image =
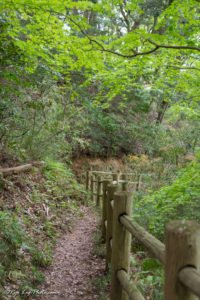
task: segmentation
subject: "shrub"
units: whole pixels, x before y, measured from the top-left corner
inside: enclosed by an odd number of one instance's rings
[[[150,195],[146,196],[142,199],[134,204],[134,217],[143,225],[157,237],[163,240],[164,238],[164,227],[166,223],[173,219],[188,219],[200,221],[200,204],[199,200],[200,190],[199,182],[200,174],[200,153],[193,162],[189,164],[186,168],[180,170],[177,175],[176,179],[169,185],[162,187],[159,191],[154,192]]]

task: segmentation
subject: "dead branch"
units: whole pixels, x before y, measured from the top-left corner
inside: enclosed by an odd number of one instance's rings
[[[41,162],[34,162],[30,164],[27,164],[20,166],[8,168],[0,168],[0,173],[4,174],[2,175],[4,176],[13,175],[11,174],[16,174],[24,172],[29,171],[32,169],[33,169],[33,167],[41,164]]]

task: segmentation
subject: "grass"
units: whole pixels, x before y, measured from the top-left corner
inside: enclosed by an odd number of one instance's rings
[[[109,295],[110,277],[110,268],[107,273],[103,276],[99,278],[94,280],[91,282],[95,287],[98,292],[99,295],[98,300],[105,300],[109,299],[108,293]],[[98,256],[105,259],[106,255],[106,254],[105,244],[102,243],[101,233],[100,229],[100,225],[97,229],[97,230],[93,237],[94,243],[93,253]],[[106,266],[105,264],[105,268],[106,270]]]

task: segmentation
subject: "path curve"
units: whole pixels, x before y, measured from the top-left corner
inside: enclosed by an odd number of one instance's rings
[[[85,207],[80,207],[81,211],[85,217],[78,218],[73,228],[72,233],[68,233],[62,236],[62,237],[58,242],[54,252],[53,263],[50,267],[48,267],[44,273],[46,279],[45,283],[39,290],[40,295],[38,295],[36,299],[43,300],[80,300],[89,300],[98,299],[99,295],[92,283],[95,279],[98,279],[104,275],[105,269],[105,260],[94,254],[94,235],[97,231],[98,221],[97,215],[91,212],[89,208]]]

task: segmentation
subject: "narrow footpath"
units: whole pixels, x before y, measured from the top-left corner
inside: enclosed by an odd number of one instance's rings
[[[97,291],[93,282],[104,276],[105,268],[105,260],[97,256],[94,252],[95,243],[94,242],[94,236],[97,231],[98,221],[97,215],[91,212],[89,208],[85,207],[81,207],[81,211],[84,216],[77,219],[74,225],[71,233],[66,233],[58,242],[54,252],[54,258],[53,263],[44,273],[46,280],[42,287],[38,287],[41,294],[36,297],[30,299],[49,300],[60,300],[64,299],[69,300],[90,300],[99,299],[99,291]]]

